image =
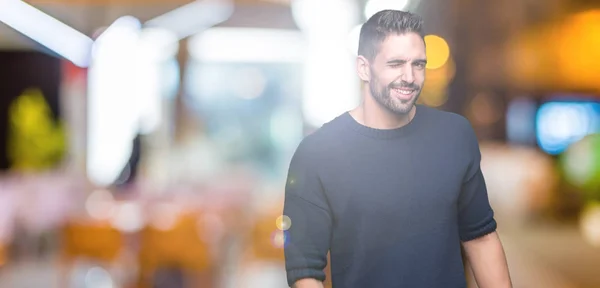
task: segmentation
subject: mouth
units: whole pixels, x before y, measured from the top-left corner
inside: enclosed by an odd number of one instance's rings
[[[413,96],[416,91],[415,89],[406,88],[402,87],[403,88],[393,88],[391,89],[392,93],[395,97],[400,99],[403,100],[410,100]]]

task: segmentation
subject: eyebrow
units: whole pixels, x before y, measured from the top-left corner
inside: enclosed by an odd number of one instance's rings
[[[393,59],[386,62],[388,64],[404,64],[408,62],[407,60],[397,59]],[[426,64],[427,62],[427,60],[425,59],[416,59],[412,61],[413,63],[422,64]]]

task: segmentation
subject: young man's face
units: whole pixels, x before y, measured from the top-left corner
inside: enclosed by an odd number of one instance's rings
[[[407,33],[405,34],[391,34],[381,43],[377,54],[370,64],[370,75],[369,86],[371,94],[376,101],[393,113],[403,115],[409,113],[416,102],[423,86],[425,79],[426,53],[425,44],[422,37],[415,33]]]

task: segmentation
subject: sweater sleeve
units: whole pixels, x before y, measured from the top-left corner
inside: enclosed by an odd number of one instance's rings
[[[285,263],[288,283],[291,287],[296,281],[306,278],[311,278],[324,281],[325,277],[324,269],[327,263],[327,254],[331,237],[332,219],[327,201],[316,168],[317,154],[303,141],[296,151],[290,164],[285,191],[284,214],[290,218],[291,225],[287,232],[285,248]]]
[[[463,242],[475,239],[493,232],[496,230],[497,224],[494,218],[494,213],[489,202],[486,185],[480,166],[481,156],[478,142],[473,129],[465,118],[466,125],[464,130],[465,140],[467,151],[467,156],[469,160],[469,165],[463,183],[458,205],[459,213],[459,231],[460,237]]]

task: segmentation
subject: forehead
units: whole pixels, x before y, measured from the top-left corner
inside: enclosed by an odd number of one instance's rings
[[[391,34],[379,45],[379,52],[376,58],[385,61],[394,58],[407,60],[418,59],[426,59],[426,53],[424,41],[418,33],[406,33],[404,34]]]

